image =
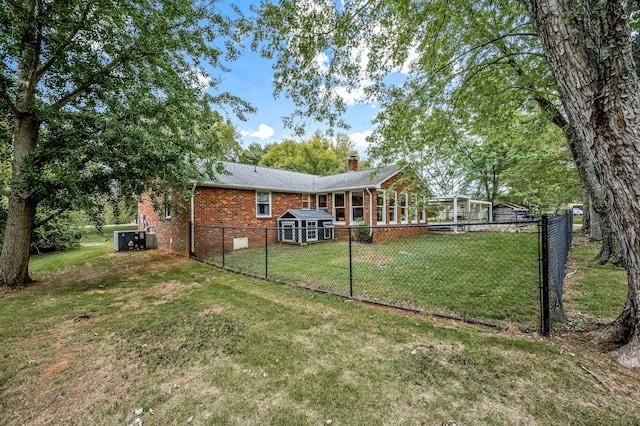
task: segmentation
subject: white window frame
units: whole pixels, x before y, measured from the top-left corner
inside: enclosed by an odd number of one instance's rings
[[[422,200],[422,207],[420,210],[420,222],[425,223],[426,221],[426,199],[423,195]]]
[[[408,208],[408,198],[409,198],[406,192],[402,192],[400,195],[400,222],[403,224],[407,224],[409,215]]]
[[[301,197],[302,209],[307,210],[311,208],[311,199],[310,194],[302,194]],[[306,203],[306,207],[305,205]]]
[[[328,198],[328,194],[324,193],[322,194],[317,194],[316,197],[316,210],[321,210],[328,211],[328,203],[329,199]],[[320,197],[323,196],[325,197],[325,204],[327,204],[323,207],[320,206]]]
[[[350,209],[350,223],[354,225],[355,221],[354,218],[356,217],[355,212],[356,209],[361,209],[362,211],[361,219],[364,221],[365,217],[364,215],[365,207],[365,198],[364,191],[350,191],[349,201]],[[356,206],[354,206],[353,201],[353,197],[357,194],[361,194],[362,201],[362,205]]]
[[[387,198],[394,201],[392,206],[390,202],[389,204],[389,224],[397,224],[398,222],[398,218],[397,191],[393,191],[388,195],[392,196]],[[393,220],[390,219],[393,217]]]
[[[306,223],[307,241],[318,241],[318,222],[316,221],[307,221]]]
[[[171,207],[172,200],[171,191],[167,191],[165,194],[163,203],[164,205],[164,213],[165,219],[170,219],[172,218]]]
[[[346,222],[346,196],[345,192],[340,192],[336,193],[332,193],[332,203],[333,215],[336,222],[336,223],[340,224],[344,224]],[[345,220],[338,220],[337,216],[336,211],[339,207],[340,208],[344,211],[345,219]],[[336,195],[342,195],[343,201],[343,205],[341,206],[337,206],[336,203]]]
[[[267,191],[256,191],[256,217],[261,218],[268,218],[272,217],[272,196],[271,192]],[[259,201],[259,194],[268,194],[268,203],[260,202]],[[266,214],[260,214],[260,205],[267,205],[268,207],[268,213]]]
[[[412,223],[418,223],[419,219],[418,198],[417,194],[413,193],[415,194],[411,194],[411,200],[410,211],[412,219],[411,220]]]
[[[386,224],[386,194],[382,191],[378,191],[376,197],[376,220],[378,224]],[[378,220],[378,211],[381,207],[381,219],[383,220]],[[379,199],[382,199],[382,205],[379,205],[378,202]]]

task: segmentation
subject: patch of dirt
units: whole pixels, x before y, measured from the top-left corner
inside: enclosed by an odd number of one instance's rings
[[[215,306],[214,307],[210,307],[204,310],[199,312],[198,315],[201,316],[216,315],[221,313],[224,309],[223,307]]]
[[[176,293],[184,288],[184,285],[180,282],[176,280],[157,284],[151,288],[144,293],[145,295],[150,296],[156,296],[171,295]]]
[[[22,345],[28,345],[39,342],[39,341],[44,339],[53,335],[53,333],[51,332],[45,332],[47,333],[42,333],[31,336],[23,339],[16,340],[12,343],[15,345],[21,346]]]

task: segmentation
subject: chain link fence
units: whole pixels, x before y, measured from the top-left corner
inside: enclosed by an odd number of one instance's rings
[[[434,226],[413,224],[404,226],[378,227],[358,226],[323,229],[315,228],[288,228],[285,232],[305,233],[304,244],[283,243],[283,228],[248,228],[195,225],[193,229],[193,253],[198,259],[225,269],[261,278],[358,300],[501,327],[517,326],[521,329],[532,330],[540,327],[540,227],[538,221],[508,223],[474,223]]]
[[[563,305],[563,287],[569,251],[571,246],[573,233],[573,218],[572,211],[567,211],[563,214],[555,216],[542,215],[540,223],[541,229],[540,235],[541,261],[541,331],[542,335],[548,335],[554,323],[566,320]]]

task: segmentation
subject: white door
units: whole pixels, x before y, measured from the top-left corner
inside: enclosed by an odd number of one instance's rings
[[[295,222],[283,222],[285,221],[281,222],[282,226],[281,231],[281,241],[290,242],[297,242],[295,236]]]
[[[316,241],[318,240],[318,236],[317,221],[307,221],[307,241]]]

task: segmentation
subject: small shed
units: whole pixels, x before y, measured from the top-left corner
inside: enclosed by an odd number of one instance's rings
[[[326,210],[296,209],[289,209],[278,218],[278,241],[282,242],[300,244],[329,240],[333,240],[333,232],[334,228],[333,217]]]
[[[508,222],[526,220],[532,219],[531,218],[530,210],[525,207],[507,203],[501,203],[503,204],[498,204],[493,207],[494,221],[499,222]]]

